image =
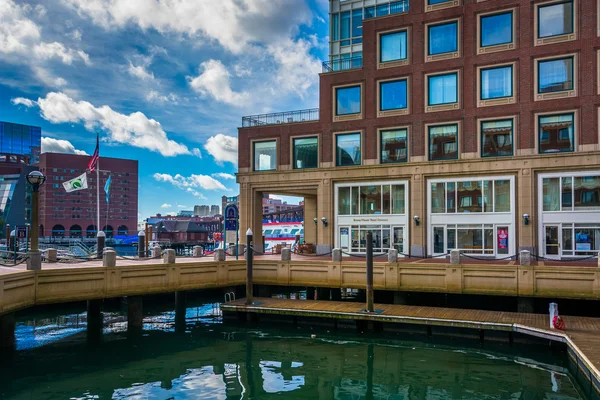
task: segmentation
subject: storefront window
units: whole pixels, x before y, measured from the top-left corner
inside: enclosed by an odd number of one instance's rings
[[[445,206],[444,202],[445,196],[445,183],[441,182],[437,183],[431,183],[431,205],[432,213],[445,213]]]
[[[431,182],[431,213],[477,213],[510,212],[511,202],[511,189],[510,180],[497,180],[465,181],[451,182]]]
[[[600,209],[600,176],[589,176],[585,177],[575,177],[574,182],[574,210],[596,210]]]
[[[406,214],[405,206],[406,186],[403,184],[380,184],[378,185],[369,185],[348,187],[344,186],[338,188],[338,215],[363,215],[382,214],[386,215],[393,214],[397,215]]]
[[[338,191],[338,215],[350,215],[350,187],[340,187]]]
[[[494,183],[494,212],[510,212],[511,202],[511,195],[510,180],[495,180]]]
[[[390,187],[389,185],[385,185],[381,188],[383,189],[382,195],[383,201],[383,214],[390,214],[391,212],[391,192]]]
[[[405,214],[405,185],[392,185],[392,197],[393,203],[392,214]]]
[[[470,181],[468,182],[458,182],[457,185],[458,212],[482,212],[482,194],[481,181]]]
[[[543,211],[560,211],[560,182],[559,178],[543,178]]]
[[[374,214],[381,214],[381,186],[362,186],[361,189],[360,201],[361,207],[361,214],[365,215]]]
[[[354,215],[358,215],[359,213],[359,187],[355,186],[351,188],[351,214]]]
[[[575,211],[600,210],[600,176],[567,176],[559,178],[543,178],[542,183],[543,189],[543,211]]]

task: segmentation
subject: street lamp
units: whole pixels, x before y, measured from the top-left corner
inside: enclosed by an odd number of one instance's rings
[[[39,190],[40,186],[44,184],[46,180],[46,176],[44,176],[41,172],[37,171],[31,171],[27,176],[27,181],[32,187],[32,204],[31,227],[31,246],[30,253],[38,252],[39,226]]]

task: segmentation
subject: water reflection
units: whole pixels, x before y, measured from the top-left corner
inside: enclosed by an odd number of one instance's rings
[[[546,353],[527,349],[517,354],[508,347],[479,349],[451,347],[438,342],[402,341],[385,337],[359,337],[351,333],[318,333],[316,340],[310,337],[312,331],[300,329],[277,330],[264,328],[258,331],[219,323],[211,304],[187,308],[184,334],[175,333],[176,317],[172,311],[158,311],[144,318],[144,334],[134,340],[126,336],[126,319],[118,312],[105,315],[104,340],[94,345],[86,342],[82,327],[85,322],[80,313],[59,319],[45,317],[36,319],[34,323],[22,321],[18,338],[19,350],[11,361],[0,359],[0,399],[10,399],[271,399],[275,397],[289,399],[534,399],[583,399],[562,365],[556,365]]]

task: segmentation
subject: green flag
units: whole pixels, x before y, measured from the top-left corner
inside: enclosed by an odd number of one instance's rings
[[[63,183],[63,185],[67,193],[84,189],[88,188],[87,180],[87,176],[85,172],[83,174],[73,179]]]

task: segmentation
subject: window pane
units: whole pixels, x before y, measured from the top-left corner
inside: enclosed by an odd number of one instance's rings
[[[491,157],[513,155],[513,120],[499,120],[497,121],[483,121],[481,124],[481,129],[482,157]]]
[[[445,213],[445,183],[441,182],[437,183],[431,183],[431,207],[432,213]]]
[[[572,177],[563,177],[562,180],[561,211],[571,211],[573,204],[572,200],[573,194],[573,181]]]
[[[560,184],[559,178],[543,178],[543,211],[560,211]]]
[[[350,25],[351,15],[349,11],[345,12],[341,12],[341,38],[342,40],[351,38],[350,37]]]
[[[446,182],[446,212],[449,213],[456,213],[456,183],[454,182]]]
[[[429,127],[429,160],[437,160],[458,159],[458,143],[457,139],[458,133],[458,125],[447,125],[441,126]]]
[[[318,168],[318,140],[317,136],[312,138],[300,138],[294,139],[293,143],[294,151],[294,168],[300,169],[305,168]]]
[[[396,81],[380,82],[380,111],[400,109],[407,108],[407,80],[400,80]]]
[[[361,163],[361,143],[360,132],[355,134],[345,134],[336,136],[336,158],[337,166],[360,165]]]
[[[338,190],[338,211],[339,215],[350,215],[350,187],[340,187]]]
[[[575,177],[574,182],[575,205],[575,210],[596,210],[600,209],[600,176],[589,176],[585,177]]]
[[[481,100],[493,99],[496,98],[509,97],[513,95],[513,70],[512,66],[505,66],[505,67],[482,69],[481,72],[481,92],[480,96]]]
[[[493,181],[484,181],[483,184],[483,212],[493,212],[494,208],[494,206],[492,192]]]
[[[358,37],[362,37],[362,9],[356,9],[352,11],[352,37],[354,38]]]
[[[388,4],[384,4],[376,7],[376,13],[377,17],[382,16],[388,15],[389,13],[389,6]]]
[[[482,47],[498,45],[513,42],[512,33],[512,11],[504,13],[484,16],[481,17],[481,41],[480,46]]]
[[[457,229],[458,241],[457,239],[458,244],[457,248],[464,250],[468,253],[482,253],[483,242],[483,234],[482,229]]]
[[[340,115],[359,114],[361,111],[361,86],[351,86],[353,87],[337,88],[336,91],[336,115]]]
[[[429,89],[428,104],[432,105],[449,104],[458,102],[458,89],[457,85],[458,77],[458,73],[450,73],[452,74],[428,76],[428,85]]]
[[[351,214],[354,215],[358,215],[359,213],[359,194],[360,190],[358,186],[354,186],[351,190]]]
[[[569,90],[573,90],[573,57],[568,58],[543,61],[538,61],[538,93],[548,93]]]
[[[451,1],[452,0],[428,0],[428,5],[432,5],[439,4]]]
[[[391,190],[389,185],[383,185],[382,187],[383,199],[383,214],[385,214],[389,215],[391,212]]]
[[[544,116],[539,117],[539,153],[566,152],[570,152],[574,150],[574,137],[573,124],[574,114],[562,114],[564,115]]]
[[[392,185],[392,202],[393,200],[392,214],[405,214],[405,185]]]
[[[541,38],[572,33],[573,31],[573,5],[572,1],[544,6],[538,7],[538,36]]]
[[[255,171],[259,171],[276,170],[276,141],[269,141],[267,142],[254,142],[254,167]]]
[[[470,181],[466,182],[457,182],[457,199],[458,213],[482,212],[482,192],[481,181]]]
[[[510,212],[511,202],[511,197],[510,180],[495,180],[494,183],[494,201],[495,205],[494,212]],[[486,210],[487,212],[492,210]]]
[[[407,129],[397,129],[399,130],[381,131],[381,163],[407,162]]]
[[[437,25],[432,25],[428,26],[429,38],[428,54],[431,55],[440,54],[457,51],[458,47],[458,23],[455,21],[453,22]]]
[[[361,186],[360,199],[360,206],[362,215],[375,214],[381,214],[381,185],[375,186]]]
[[[375,8],[373,7],[366,7],[364,10],[364,19],[371,18],[375,17]]]
[[[380,61],[383,62],[406,59],[407,57],[407,34],[407,31],[397,32],[380,35]]]
[[[339,15],[339,13],[332,14],[331,30],[331,34],[332,40],[333,41],[339,40]]]
[[[400,0],[402,1],[392,2],[390,4],[390,14],[405,12],[409,11],[409,0]]]

